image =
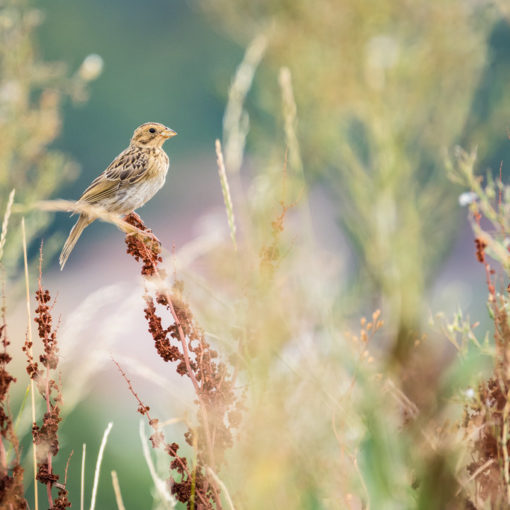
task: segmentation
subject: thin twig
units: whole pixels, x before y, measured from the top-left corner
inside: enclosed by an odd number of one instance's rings
[[[116,360],[113,357],[112,360],[117,367],[122,376],[126,382],[130,391],[137,401],[140,407],[146,408],[142,401],[134,389],[130,380],[127,375]],[[188,478],[192,478],[190,472],[185,463],[182,462],[179,456],[174,455],[177,460],[180,464],[182,468],[186,473]],[[147,409],[144,414],[145,414],[151,426],[156,433],[158,430],[154,425],[155,421],[151,417]],[[205,500],[202,501],[205,505],[207,504]],[[172,452],[173,455],[176,452]],[[142,443],[143,446],[143,440]]]
[[[30,301],[29,279],[28,268],[27,249],[25,223],[24,217],[21,218],[21,223],[24,263],[25,281],[26,293],[26,305],[28,321],[28,327],[27,334],[30,347],[29,350],[29,354],[31,358],[33,357],[32,346],[32,325]],[[34,500],[35,510],[38,510],[38,496],[37,473],[37,449],[34,438],[32,438],[33,452],[33,464],[34,486]],[[35,393],[34,382],[32,378],[30,378],[31,401],[32,413],[32,423],[36,423],[35,402]]]
[[[143,403],[138,395],[134,389],[130,380],[127,375],[116,360],[112,356],[112,361],[117,367],[122,376],[126,382],[130,391],[137,401],[139,405],[144,408],[146,407]],[[179,456],[174,451],[170,450],[172,455],[174,456],[179,463],[181,467],[186,473],[189,479],[191,479],[191,474],[186,464],[182,462]],[[155,432],[158,432],[158,430],[154,425],[155,421],[151,417],[147,409],[144,414],[147,418],[149,423]],[[150,470],[152,463],[150,460],[150,455],[147,449],[147,456],[145,458]],[[203,504],[207,507],[207,503],[200,493],[198,494],[201,499]],[[142,446],[143,448],[145,437],[143,434],[143,428],[141,430]],[[155,477],[155,470],[151,471],[151,476],[154,472]],[[144,454],[145,456],[145,449]]]
[[[15,213],[23,213],[35,209],[52,212],[68,212],[84,214],[94,219],[98,219],[112,224],[116,226],[122,231],[126,233],[135,233],[146,238],[153,239],[153,236],[124,221],[118,214],[112,213],[102,207],[81,202],[77,202],[62,200],[47,200],[37,202],[31,205],[14,204],[11,210]]]
[[[481,466],[464,482],[460,485],[455,495],[455,497],[459,495],[463,488],[465,489],[465,486],[472,481],[479,475],[483,472],[495,462],[494,458],[487,460],[482,466]]]
[[[103,435],[102,441],[100,447],[96,464],[92,493],[90,510],[94,510],[95,506],[98,485],[99,481],[99,477],[102,460],[108,437],[112,427],[113,427],[113,422],[109,422],[107,427]]]

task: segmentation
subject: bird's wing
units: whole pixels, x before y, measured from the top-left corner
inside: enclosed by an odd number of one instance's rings
[[[130,147],[118,156],[107,168],[103,173],[94,180],[81,196],[80,201],[84,201],[91,204],[96,204],[105,199],[112,197],[123,184],[132,184],[138,182],[143,176],[149,168],[149,156],[138,148]]]

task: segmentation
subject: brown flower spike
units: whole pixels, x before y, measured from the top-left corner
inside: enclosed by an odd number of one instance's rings
[[[50,292],[42,288],[40,271],[38,288],[36,292],[37,307],[35,311],[35,321],[37,325],[38,336],[42,344],[42,352],[36,362],[32,354],[32,346],[27,338],[23,350],[27,357],[27,371],[30,377],[34,380],[46,403],[46,410],[41,424],[33,423],[32,430],[33,440],[37,448],[37,480],[46,487],[48,502],[51,510],[64,510],[71,506],[65,486],[59,482],[59,475],[52,470],[53,459],[59,452],[58,430],[61,419],[62,395],[57,372],[59,357],[59,351],[56,330],[53,325],[51,298]],[[54,487],[58,488],[57,498],[53,499],[52,491]]]
[[[126,239],[127,252],[143,264],[141,275],[160,279],[159,289],[154,295],[146,294],[145,315],[156,351],[164,361],[175,364],[176,372],[190,380],[196,395],[198,426],[190,426],[185,435],[185,440],[195,451],[195,460],[191,462],[179,452],[180,447],[176,442],[166,443],[158,421],[149,416],[149,407],[142,403],[124,372],[118,367],[138,402],[138,411],[147,417],[153,430],[151,440],[154,447],[163,447],[170,457],[171,491],[178,501],[186,504],[188,508],[221,509],[220,489],[215,481],[209,474],[208,468],[215,470],[223,463],[225,450],[233,445],[233,428],[239,424],[240,404],[234,390],[234,380],[226,364],[218,360],[218,354],[206,340],[203,330],[197,326],[189,305],[183,299],[181,282],[176,281],[171,288],[166,288],[162,279],[164,275],[158,266],[162,259],[160,245],[151,238],[131,233]],[[136,216],[131,215],[124,219],[144,232],[151,233]],[[168,327],[163,326],[162,312],[169,314],[171,322]]]
[[[12,418],[9,407],[8,393],[10,386],[17,380],[7,371],[7,366],[13,358],[8,354],[7,348],[10,344],[7,335],[7,329],[5,321],[5,311],[3,308],[2,313],[2,324],[0,327],[0,335],[2,350],[0,353],[0,508],[9,508],[13,510],[25,510],[27,506],[24,496],[23,475],[24,471],[20,463],[20,453],[19,442],[15,432]],[[14,453],[14,459],[8,464],[7,456],[6,445],[10,445]]]

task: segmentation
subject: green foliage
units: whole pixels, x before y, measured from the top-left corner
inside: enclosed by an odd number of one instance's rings
[[[68,96],[80,100],[86,97],[85,84],[96,77],[98,73],[90,73],[90,59],[74,75],[68,76],[62,63],[48,63],[40,58],[34,42],[34,31],[42,20],[42,13],[24,0],[6,0],[0,8],[0,38],[3,42],[0,46],[0,130],[2,142],[0,146],[0,195],[6,200],[11,189],[16,188],[16,198],[19,203],[28,204],[49,197],[76,173],[76,168],[69,158],[60,152],[49,148],[60,133],[62,104]],[[49,217],[43,213],[27,218],[27,235],[30,241],[44,232],[49,223]],[[8,243],[4,264],[9,267],[16,264],[21,254],[21,243]]]
[[[495,15],[487,5],[456,0],[413,3],[390,0],[376,3],[356,0],[341,2],[330,0],[288,2],[284,0],[258,2],[222,0],[215,3],[204,0],[203,4],[236,36],[244,39],[247,25],[250,33],[268,33],[268,65],[288,66],[292,73],[300,118],[298,132],[308,181],[318,174],[335,196],[340,220],[356,250],[359,277],[364,277],[381,297],[388,319],[398,331],[395,356],[405,359],[411,331],[420,329],[424,292],[438,262],[448,249],[455,229],[454,193],[444,174],[443,151],[464,136],[465,128],[487,55],[488,39]],[[275,112],[275,98],[266,93],[260,105]]]
[[[157,441],[182,441],[182,429],[196,430],[203,418],[190,408],[207,394],[220,400],[228,378],[218,375],[219,360],[226,360],[235,394],[245,405],[231,445],[215,433],[219,454],[227,459],[212,476],[200,433],[178,452],[211,481],[218,478],[225,509],[230,495],[237,509],[283,508],[308,509],[365,508],[488,508],[492,489],[495,501],[505,502],[510,488],[507,445],[508,389],[508,295],[495,284],[489,263],[509,274],[508,247],[510,188],[489,175],[484,185],[474,173],[475,153],[457,150],[454,161],[444,161],[444,151],[461,140],[488,136],[478,111],[497,13],[482,2],[336,1],[202,1],[226,28],[240,38],[253,37],[228,94],[222,144],[216,143],[221,182],[210,193],[223,194],[227,214],[224,235],[209,227],[176,253],[178,307],[183,325],[193,309],[193,346],[202,338],[216,353],[196,358],[195,370],[207,357],[212,379],[199,375],[203,388],[181,408],[162,392],[174,383],[127,353],[131,331],[124,331],[128,309],[117,294],[108,302],[108,289],[98,289],[75,317],[89,343],[68,362],[62,382],[63,400],[77,378],[81,390],[103,392],[103,377],[95,377],[107,349],[130,360],[129,370],[149,381],[148,403],[139,401],[139,413],[149,415]],[[237,50],[182,7],[161,5],[152,11],[132,0],[105,5],[98,22],[97,3],[49,2],[52,14],[42,38],[50,53],[62,52],[67,60],[77,59],[84,40],[106,51],[107,75],[90,110],[69,113],[70,125],[59,144],[75,149],[86,164],[111,157],[113,149],[145,115],[177,115],[196,145],[207,139],[213,164],[212,142],[221,131],[220,101],[209,89],[215,77],[226,90],[231,62],[218,72],[218,62]],[[21,1],[10,0],[0,16],[0,27],[13,43],[9,51],[1,49],[0,126],[6,143],[0,145],[0,187],[5,197],[15,186],[17,202],[29,203],[55,194],[74,167],[67,157],[51,148],[59,132],[65,98],[82,99],[99,61],[92,56],[69,78],[62,66],[40,62],[32,34],[39,15]],[[489,315],[497,342],[462,310],[427,329],[423,310],[431,278],[457,227],[456,184],[469,188],[471,220],[477,240],[477,254],[489,285]],[[126,508],[147,505],[151,484],[146,471],[139,470],[140,450],[128,440],[129,419],[123,421],[122,441],[112,433],[112,451],[107,449],[97,504],[114,506],[108,471],[118,468]],[[344,265],[345,253],[328,253],[317,239],[319,216],[309,205],[310,190],[317,182],[326,191],[355,251],[355,263]],[[79,441],[99,443],[101,413],[115,414],[112,403],[80,403],[59,431],[67,452]],[[348,333],[344,316],[380,306],[382,310],[361,321],[359,334]],[[175,317],[151,329],[155,340],[168,337],[168,349],[175,345]],[[164,452],[153,481],[180,474]],[[37,213],[26,217],[32,238],[47,227],[47,217]],[[505,100],[493,91],[484,121],[501,122],[497,107]],[[70,498],[76,501],[79,475],[76,461],[69,469]],[[500,449],[488,472],[495,488],[486,483],[487,444]],[[4,247],[13,262],[21,244],[9,238]],[[104,311],[108,328],[94,320],[94,306]],[[153,507],[164,508],[165,489],[154,496]],[[484,383],[490,359],[495,359],[494,376]],[[145,284],[160,293],[164,281],[152,280]],[[63,451],[54,468],[65,473]],[[208,79],[189,79],[192,68]],[[78,28],[63,21],[84,17]],[[112,345],[117,327],[123,344]],[[90,27],[97,20],[97,38],[90,36]],[[231,412],[224,423],[237,422],[238,415]],[[507,23],[499,18],[495,29],[504,31]],[[250,161],[242,166],[246,141]],[[482,214],[491,225],[489,230],[479,221]],[[191,201],[189,188],[180,200]],[[182,171],[171,179],[187,179]]]

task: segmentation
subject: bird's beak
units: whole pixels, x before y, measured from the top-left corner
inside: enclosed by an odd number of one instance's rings
[[[169,128],[166,128],[163,132],[162,130],[161,136],[162,136],[166,139],[170,138],[177,135],[177,132]]]

